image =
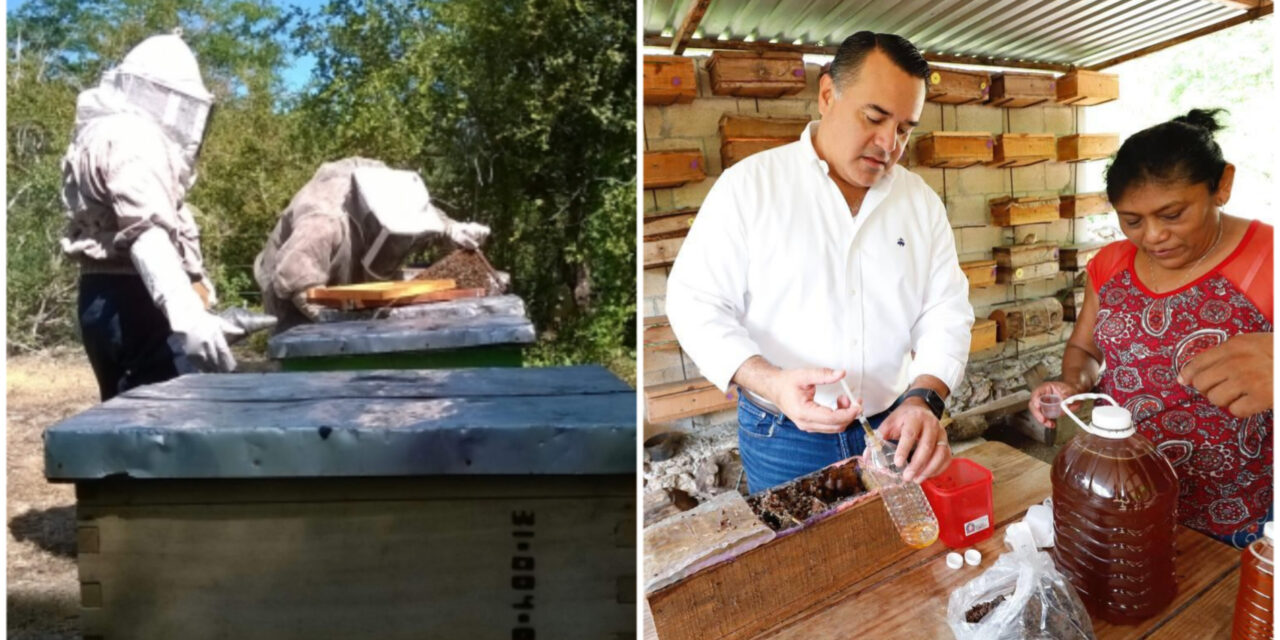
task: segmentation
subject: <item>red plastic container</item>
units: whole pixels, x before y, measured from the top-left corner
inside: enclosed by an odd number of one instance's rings
[[[963,458],[953,458],[946,471],[922,483],[923,490],[938,519],[939,527],[939,537],[946,546],[957,549],[971,546],[991,536],[994,530],[992,487],[992,475],[990,471],[974,461]]]

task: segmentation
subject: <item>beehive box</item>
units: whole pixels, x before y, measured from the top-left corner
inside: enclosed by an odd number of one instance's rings
[[[693,59],[681,56],[644,56],[643,67],[643,87],[644,105],[667,105],[677,103],[689,103],[696,97],[697,91],[695,63]]]
[[[1029,134],[1021,133],[1013,134],[1007,133],[998,135],[995,143],[991,165],[1002,168],[1027,166],[1049,161],[1055,158],[1055,137],[1051,134]]]
[[[1014,267],[997,266],[997,282],[1003,284],[1019,284],[1051,277],[1059,273],[1059,262],[1055,261]]]
[[[992,285],[996,283],[996,268],[997,264],[995,260],[979,260],[960,263],[961,268],[969,282],[969,287],[973,289]]]
[[[643,248],[643,264],[646,269],[668,266],[673,264],[685,239],[683,235],[653,240],[646,239]]]
[[[643,222],[643,233],[645,240],[658,240],[687,235],[688,231],[693,224],[698,210],[692,208],[676,210],[646,213]]]
[[[1076,271],[1084,269],[1088,263],[1100,251],[1102,247],[1098,245],[1072,245],[1061,248],[1059,253],[1061,269],[1065,271]]]
[[[645,152],[644,159],[643,184],[645,189],[677,187],[687,183],[700,181],[706,178],[704,161],[701,151],[690,149],[680,150]]]
[[[994,347],[998,342],[998,325],[994,320],[986,319],[976,319],[971,329],[971,337],[970,354]]]
[[[1057,220],[1059,216],[1059,203],[1057,197],[1014,197],[1006,196],[990,201],[990,207],[993,225],[1006,227]]]
[[[998,325],[998,340],[1002,342],[1012,339],[1020,339],[1046,333],[1062,327],[1062,304],[1051,296],[1022,302],[994,310],[988,317]]]
[[[990,74],[984,72],[932,67],[928,75],[926,99],[931,102],[956,105],[987,101],[991,86]]]
[[[774,98],[800,93],[805,89],[806,83],[803,57],[801,53],[771,52],[714,51],[707,65],[713,95]]]
[[[760,118],[727,114],[721,117],[719,127],[722,140],[721,149],[722,165],[726,169],[744,158],[755,153],[796,141],[810,121],[806,118]]]
[[[1060,218],[1074,218],[1100,214],[1108,212],[1112,209],[1105,193],[1071,194],[1061,196],[1060,205]]]
[[[1059,260],[1059,246],[1054,243],[1037,243],[993,247],[993,254],[998,265],[1002,267],[1018,267]]]
[[[1119,75],[1109,74],[1079,69],[1067,73],[1057,79],[1056,88],[1057,102],[1076,106],[1089,106],[1101,104],[1119,99]]]
[[[635,391],[600,367],[318,373],[198,374],[137,388],[53,426],[45,434],[45,474],[51,482],[75,482],[81,631],[86,638],[121,639],[185,638],[298,639],[330,638],[527,637],[603,638],[635,635]]]
[[[991,88],[987,105],[1010,108],[1023,108],[1044,103],[1056,99],[1055,79],[1052,75],[1042,74],[1006,72],[994,75],[991,80]]]
[[[921,136],[917,142],[917,158],[921,165],[937,168],[962,168],[992,161],[994,151],[994,140],[991,134],[986,132],[950,132],[936,131]]]
[[[1077,162],[1109,158],[1119,149],[1119,134],[1073,134],[1057,138],[1057,160],[1064,162]]]
[[[1067,291],[1063,301],[1063,316],[1065,320],[1076,321],[1079,313],[1082,308],[1084,303],[1085,291],[1084,287],[1076,287]]]

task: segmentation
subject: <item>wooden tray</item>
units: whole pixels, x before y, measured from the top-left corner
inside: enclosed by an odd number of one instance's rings
[[[327,287],[315,287],[307,291],[307,298],[309,302],[319,303],[324,302],[364,302],[387,303],[397,300],[448,290],[455,289],[456,283],[451,279],[434,280],[385,281]]]

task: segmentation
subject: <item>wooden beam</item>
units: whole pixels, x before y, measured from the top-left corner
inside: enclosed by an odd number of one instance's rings
[[[839,46],[797,45],[788,43],[750,42],[726,40],[703,39],[693,43],[685,42],[684,47],[717,50],[796,52],[804,54],[827,55],[835,55]],[[1074,66],[1062,63],[1036,62],[980,56],[966,56],[932,53],[927,52],[922,55],[930,62],[950,63],[1063,72],[1071,70]],[[673,38],[658,36],[645,36],[644,41],[645,46],[670,47],[675,43]]]
[[[1271,4],[1271,0],[1205,0],[1208,2],[1236,10],[1250,10],[1259,8],[1263,6]]]
[[[711,0],[695,0],[681,26],[670,43],[670,50],[673,55],[681,55],[686,47],[689,40],[696,31],[708,8]]]
[[[1234,18],[1220,22],[1162,42],[1091,65],[1082,68],[1088,70],[1096,71],[1151,54],[1173,46],[1269,15],[1273,12],[1273,5],[1268,1],[1266,4]]]

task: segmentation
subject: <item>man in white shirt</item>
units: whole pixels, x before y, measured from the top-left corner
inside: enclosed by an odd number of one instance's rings
[[[669,276],[666,310],[677,339],[707,379],[723,390],[735,382],[742,391],[739,406],[739,445],[751,492],[758,492],[863,451],[863,432],[850,424],[865,411],[883,438],[900,442],[896,461],[908,480],[921,481],[946,469],[951,455],[939,418],[948,392],[960,381],[967,360],[973,312],[942,202],[921,178],[896,165],[922,112],[928,65],[916,48],[900,36],[862,32],[845,39],[819,86],[820,122],[811,123],[797,142],[751,156],[725,171],[707,196]],[[856,398],[842,392],[842,378]]]

